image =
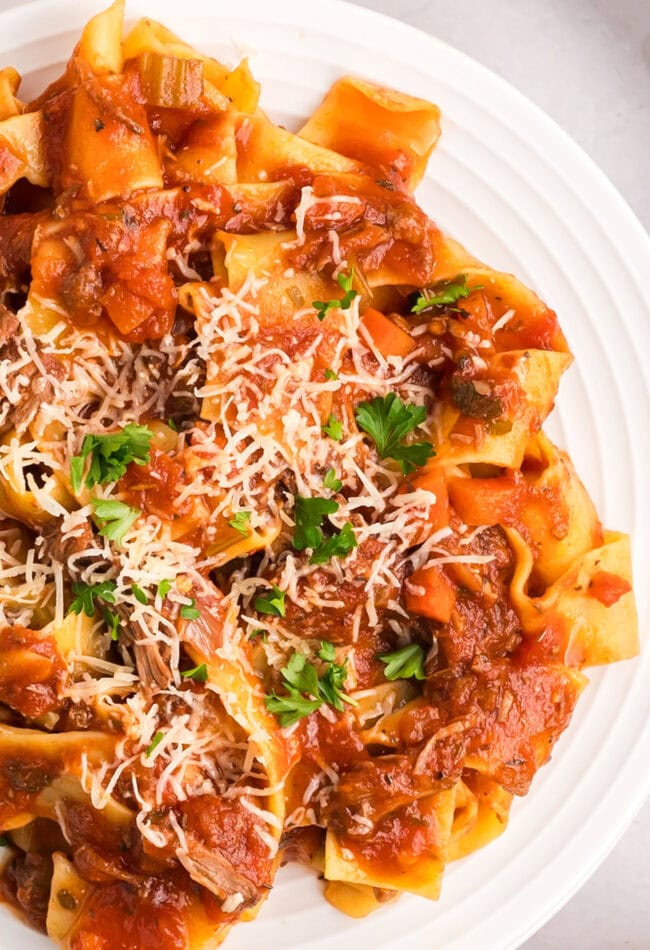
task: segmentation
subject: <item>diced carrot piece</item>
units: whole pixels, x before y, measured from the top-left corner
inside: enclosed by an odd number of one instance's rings
[[[462,478],[458,477],[450,479],[448,486],[450,502],[458,515],[467,525],[489,525],[502,524],[511,525],[517,520],[525,494],[525,486],[522,480],[506,475],[493,478]]]
[[[451,583],[440,568],[434,566],[414,572],[409,579],[405,597],[406,608],[413,613],[444,623],[449,621],[456,597],[455,591]],[[413,594],[408,588],[415,590]]]
[[[361,321],[372,339],[375,346],[384,357],[394,356],[405,357],[415,348],[415,342],[409,334],[381,312],[370,307],[364,314]]]
[[[449,499],[444,470],[441,465],[434,465],[429,469],[422,471],[413,477],[411,481],[413,488],[422,488],[435,494],[436,502],[430,507],[428,522],[433,532],[437,531],[448,526],[449,522]]]

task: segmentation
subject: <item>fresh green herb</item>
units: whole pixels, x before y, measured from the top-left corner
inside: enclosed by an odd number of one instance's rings
[[[112,641],[118,641],[119,615],[116,613],[107,609],[104,612],[104,618],[109,630]]]
[[[68,613],[74,613],[78,615],[84,612],[88,617],[93,617],[95,612],[95,600],[98,599],[111,604],[115,604],[115,590],[116,586],[115,581],[110,580],[91,585],[81,582],[74,582],[72,585],[72,590],[75,596],[68,609]]]
[[[310,558],[310,564],[323,564],[335,557],[341,558],[346,556],[351,551],[358,546],[358,544],[352,524],[347,521],[341,529],[330,537],[322,541],[319,545],[313,552]]]
[[[326,381],[334,381],[338,380],[338,374],[330,368],[326,368],[324,372],[324,376]]]
[[[325,665],[320,677],[316,667],[302,654],[294,652],[281,672],[287,695],[279,695],[275,692],[265,698],[266,707],[280,718],[281,727],[289,726],[318,709],[323,702],[340,711],[344,708],[344,702],[356,706],[356,702],[343,691],[343,686],[346,676],[346,664],[340,665],[335,662],[335,645],[323,640],[318,655]]]
[[[228,524],[234,529],[244,535],[248,535],[248,528],[251,518],[251,513],[248,511],[240,511],[234,514],[233,518],[228,521]]]
[[[148,758],[150,757],[161,742],[164,736],[163,731],[157,731],[152,740],[150,744],[147,748],[144,755]]]
[[[167,421],[167,424],[170,429],[175,432],[178,432],[178,427],[176,423],[173,418],[169,417]]]
[[[207,665],[204,663],[182,673],[182,677],[186,679],[193,679],[195,682],[204,683],[208,680],[208,674]]]
[[[80,455],[71,459],[71,480],[73,489],[77,494],[81,489],[83,483],[87,488],[92,488],[97,484],[113,483],[123,476],[129,463],[144,465],[150,461],[150,443],[153,434],[149,428],[129,423],[120,432],[103,435],[87,435],[83,441]],[[91,462],[84,480],[83,470],[86,459],[90,456]]]
[[[285,617],[285,592],[280,589],[277,585],[273,584],[271,592],[264,596],[259,596],[254,599],[254,609],[260,613],[280,617]]]
[[[491,422],[498,418],[503,412],[503,404],[500,398],[479,392],[472,381],[453,377],[451,382],[452,400],[455,406],[466,416],[483,420],[487,422]]]
[[[386,664],[384,674],[387,680],[391,680],[414,678],[418,680],[425,680],[424,661],[424,649],[418,644],[409,644],[391,653],[380,655],[379,659]]]
[[[335,663],[335,648],[333,644],[327,641],[322,641],[318,655],[326,664],[326,668],[318,683],[321,696],[331,706],[339,711],[343,711],[344,703],[356,706],[357,702],[343,691],[343,687],[347,673],[347,659],[343,665]]]
[[[330,468],[324,477],[323,482],[323,486],[327,489],[336,492],[340,491],[342,485],[342,481],[336,477],[336,473],[334,469]]]
[[[100,499],[90,499],[95,511],[95,518],[100,527],[100,535],[119,544],[121,543],[126,533],[140,514],[139,510],[135,509],[120,501]]]
[[[142,604],[147,604],[148,600],[148,597],[144,590],[140,586],[135,583],[132,583],[131,587],[133,594],[138,602]]]
[[[280,670],[285,683],[297,690],[310,696],[314,697],[318,697],[318,672],[315,666],[302,653],[294,652],[289,659],[287,665]]]
[[[174,581],[168,579],[164,579],[159,582],[157,589],[157,595],[164,599],[170,591]]]
[[[265,697],[266,708],[272,713],[278,716],[281,727],[288,727],[318,709],[322,703],[321,699],[310,700],[305,698],[296,690],[288,687],[288,695],[278,695],[274,692],[270,695]]]
[[[343,427],[341,422],[332,414],[330,414],[327,423],[322,426],[322,431],[335,441],[339,441],[342,439]]]
[[[195,620],[200,618],[200,612],[195,605],[195,599],[191,597],[189,605],[182,605],[180,609],[180,615],[183,619],[190,620]]]
[[[326,302],[320,301],[313,301],[312,306],[317,312],[318,319],[322,322],[331,310],[339,308],[344,310],[349,308],[353,300],[357,295],[356,291],[352,289],[354,277],[354,268],[351,268],[349,275],[341,273],[337,276],[337,281],[344,293],[343,297],[338,299],[332,299]]]
[[[482,289],[482,285],[468,286],[466,274],[460,274],[450,280],[440,281],[431,288],[425,289],[418,298],[411,312],[418,314],[435,307],[442,307],[454,309],[453,305],[461,299],[467,298],[475,291]]]
[[[384,397],[376,397],[369,402],[364,402],[358,405],[355,413],[357,422],[360,428],[371,436],[381,456],[391,458],[399,462],[403,474],[407,474],[426,463],[435,453],[431,444],[426,442],[403,443],[404,438],[426,419],[426,407],[403,403],[395,393],[390,393]]]
[[[327,515],[335,513],[339,507],[338,503],[330,499],[320,498],[308,498],[296,495],[294,516],[295,522],[295,528],[293,540],[293,547],[299,551],[308,548],[316,549],[323,541],[324,537],[321,525]]]
[[[249,635],[249,640],[253,640],[257,638],[261,638],[264,643],[268,643],[268,633],[264,630],[259,628],[252,631]]]

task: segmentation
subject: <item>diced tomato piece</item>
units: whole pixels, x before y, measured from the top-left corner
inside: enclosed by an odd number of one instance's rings
[[[626,579],[606,571],[599,571],[594,574],[588,588],[588,592],[605,606],[609,607],[616,603],[622,596],[631,590],[631,585]]]

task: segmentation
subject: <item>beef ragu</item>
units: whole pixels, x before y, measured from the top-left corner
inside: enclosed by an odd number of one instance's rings
[[[193,950],[216,945],[234,922],[254,918],[282,863],[299,860],[321,874],[326,898],[341,911],[360,917],[405,891],[436,900],[446,864],[483,846],[505,829],[512,796],[525,794],[568,722],[586,680],[581,667],[634,656],[637,646],[628,538],[605,530],[567,455],[541,431],[571,357],[555,313],[514,277],[481,264],[433,223],[412,197],[439,134],[439,109],[427,102],[350,77],[340,78],[297,134],[275,125],[258,106],[259,88],[245,60],[233,69],[205,57],[152,20],[142,20],[123,38],[121,0],[89,22],[63,75],[31,104],[20,101],[16,72],[0,70],[0,825],[7,849],[1,896],[67,950]]]

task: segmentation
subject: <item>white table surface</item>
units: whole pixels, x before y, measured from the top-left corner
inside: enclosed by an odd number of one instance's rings
[[[597,162],[628,201],[646,227],[650,229],[650,0],[355,0],[361,5],[388,14],[438,36],[493,69],[532,99],[565,128]],[[650,950],[650,802],[602,866],[576,896],[544,928],[525,944],[526,950]],[[0,0],[0,11],[16,5],[16,0]],[[81,0],[91,9],[103,4]],[[151,12],[155,17],[156,1],[151,0]]]

